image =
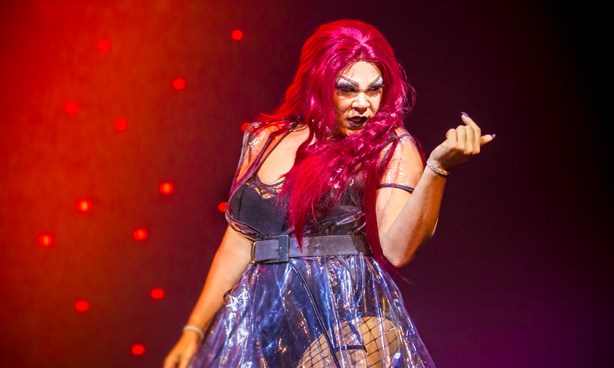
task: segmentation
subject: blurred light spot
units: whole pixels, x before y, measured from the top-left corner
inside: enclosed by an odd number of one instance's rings
[[[244,122],[241,127],[242,131],[245,132],[250,124],[250,122]]]
[[[236,41],[243,39],[244,35],[244,34],[241,30],[237,29],[236,29],[231,32],[231,38]]]
[[[159,189],[162,194],[169,195],[173,193],[174,191],[174,187],[173,183],[167,181],[160,183]]]
[[[114,121],[114,127],[116,131],[121,132],[125,131],[127,128],[127,120],[124,118],[119,118]]]
[[[44,233],[40,235],[39,236],[37,240],[38,240],[38,244],[43,247],[49,247],[53,245],[54,241],[54,237],[51,235],[47,233]]]
[[[92,205],[91,201],[90,201],[86,199],[82,199],[78,201],[77,202],[77,210],[82,213],[85,213],[91,211]]]
[[[110,40],[103,38],[104,39],[100,39],[97,43],[97,49],[101,52],[108,52],[110,49],[111,43],[110,45]]]
[[[78,312],[85,312],[89,310],[89,302],[85,300],[77,300],[74,305],[75,310]]]
[[[175,78],[172,83],[173,88],[176,90],[181,90],[185,89],[186,85],[186,83],[185,79],[181,78]]]
[[[227,202],[220,202],[217,207],[220,212],[225,212],[227,207]]]
[[[138,356],[142,355],[145,353],[145,349],[144,345],[137,343],[138,344],[133,344],[131,348],[131,352],[133,355]]]
[[[70,101],[65,103],[65,112],[70,115],[73,115],[77,113],[79,108],[78,109],[78,104],[74,101]]]
[[[164,290],[160,288],[154,288],[150,291],[150,295],[152,299],[159,300],[163,298],[165,294]]]
[[[138,228],[133,231],[133,235],[134,239],[141,241],[142,241],[148,238],[148,233],[146,229],[142,228]]]

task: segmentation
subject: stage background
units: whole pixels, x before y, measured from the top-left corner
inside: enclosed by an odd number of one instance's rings
[[[450,174],[437,234],[402,271],[412,282],[402,287],[409,311],[439,367],[612,367],[611,259],[606,251],[611,245],[610,137],[605,122],[606,87],[612,66],[605,41],[606,11],[588,1],[574,7],[540,1],[248,1],[89,1],[31,0],[2,5],[1,12],[0,106],[6,115],[0,124],[0,169],[3,175],[0,197],[0,233],[1,367],[158,367],[178,337],[196,299],[226,222],[217,206],[224,203],[238,158],[243,123],[277,107],[294,73],[302,43],[319,24],[342,18],[360,19],[376,25],[390,41],[417,92],[417,105],[405,124],[429,152],[440,142],[447,129],[458,125],[460,111],[466,111],[487,131],[498,136],[477,158]],[[172,194],[161,193],[160,184],[173,183]],[[145,240],[133,237],[136,229],[147,231]]]

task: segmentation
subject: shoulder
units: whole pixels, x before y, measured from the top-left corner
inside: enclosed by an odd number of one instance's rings
[[[388,153],[392,154],[394,158],[406,157],[407,158],[422,158],[422,149],[420,143],[403,127],[398,127],[393,132],[388,142],[385,146],[382,152],[384,155]]]
[[[246,127],[243,138],[244,143],[251,142],[255,140],[261,141],[267,138],[273,134],[285,130],[289,129],[291,125],[288,121],[280,121],[266,122],[256,121],[252,122]]]

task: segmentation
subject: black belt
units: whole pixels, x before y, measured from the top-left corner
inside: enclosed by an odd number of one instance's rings
[[[305,257],[313,257],[337,255],[353,255],[361,253],[367,255],[371,255],[370,250],[364,235],[360,234],[356,235],[330,235],[303,237],[302,251],[299,248],[297,238],[286,235],[282,235],[276,238],[256,241],[252,244],[252,251],[251,256],[252,262],[271,263],[288,262],[288,258]]]

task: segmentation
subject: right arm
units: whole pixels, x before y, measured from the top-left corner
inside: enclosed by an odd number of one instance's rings
[[[247,267],[251,260],[251,243],[229,226],[214,257],[200,296],[188,319],[187,324],[197,326],[204,331],[208,328],[217,310],[225,304],[223,297],[226,292],[234,287]],[[167,356],[164,362],[164,368],[185,368],[198,348],[199,336],[191,331],[185,331],[179,340]]]

